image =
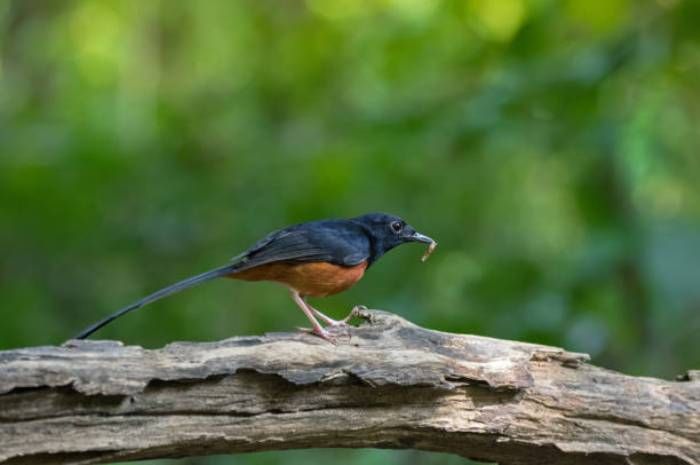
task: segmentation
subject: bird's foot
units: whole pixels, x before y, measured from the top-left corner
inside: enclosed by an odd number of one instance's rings
[[[363,305],[356,305],[346,317],[341,320],[336,320],[329,317],[315,308],[308,306],[315,316],[325,324],[325,328],[319,326],[312,328],[297,328],[301,331],[315,335],[336,345],[338,336],[346,336],[349,340],[351,337],[349,321],[360,314],[362,310],[368,309]]]
[[[363,310],[367,310],[367,307],[363,305],[356,305],[346,317],[340,320],[336,320],[329,317],[318,310],[312,307],[312,310],[317,317],[327,325],[329,329],[332,328],[345,327],[349,325],[349,321],[353,318],[357,316]]]
[[[301,331],[321,338],[334,345],[337,345],[338,340],[336,335],[332,334],[332,332],[327,330],[323,328],[313,328],[297,327],[297,329]]]

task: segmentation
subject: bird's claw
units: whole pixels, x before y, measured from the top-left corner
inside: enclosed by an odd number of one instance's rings
[[[297,327],[298,330],[307,333],[321,338],[334,345],[337,345],[337,338],[330,332],[322,328],[318,330],[314,328]]]
[[[351,337],[349,321],[353,318],[359,316],[363,310],[367,310],[367,307],[363,305],[356,305],[346,317],[341,320],[335,320],[331,318],[314,308],[309,306],[309,309],[321,320],[326,324],[326,327],[312,328],[297,328],[300,330],[317,336],[334,344],[337,344],[336,335],[346,335],[350,339]]]

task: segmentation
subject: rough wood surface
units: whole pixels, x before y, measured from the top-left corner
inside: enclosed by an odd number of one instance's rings
[[[672,381],[627,376],[587,364],[587,356],[551,347],[474,336],[443,333],[420,328],[394,315],[377,311],[365,311],[366,322],[335,346],[311,335],[286,333],[252,337],[239,337],[212,343],[175,343],[155,351],[108,341],[75,341],[64,347],[37,347],[0,352],[0,464],[88,464],[149,458],[311,447],[361,447],[406,448],[447,452],[501,464],[698,464],[700,460],[700,381],[693,371],[684,380]]]

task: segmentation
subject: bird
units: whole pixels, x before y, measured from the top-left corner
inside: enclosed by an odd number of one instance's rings
[[[229,278],[247,281],[271,281],[283,284],[288,288],[292,299],[303,312],[311,323],[310,333],[330,342],[334,342],[333,328],[344,327],[353,313],[342,320],[334,320],[306,302],[308,297],[323,297],[339,293],[351,287],[361,279],[369,267],[390,250],[402,244],[413,242],[430,244],[422,258],[424,262],[438,244],[431,238],[418,232],[398,216],[385,213],[369,213],[360,216],[344,219],[325,219],[296,224],[271,232],[226,264],[175,283],[142,298],[84,329],[72,339],[85,339],[117,318],[163,298],[216,278]],[[319,320],[326,324],[328,329],[324,328]]]

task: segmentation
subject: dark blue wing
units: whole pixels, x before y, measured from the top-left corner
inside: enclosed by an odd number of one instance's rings
[[[370,255],[370,247],[369,240],[363,230],[355,224],[344,220],[333,220],[300,224],[274,232],[259,241],[242,254],[232,259],[240,265],[239,270],[279,261],[294,262],[308,262],[323,261],[346,266],[354,266],[368,259]]]

